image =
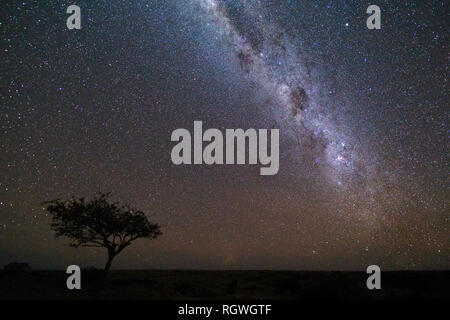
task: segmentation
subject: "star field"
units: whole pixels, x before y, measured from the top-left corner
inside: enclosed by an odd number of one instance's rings
[[[382,16],[382,30],[368,30],[366,25],[368,1],[237,1],[233,0],[151,1],[30,1],[2,4],[1,27],[0,150],[0,265],[17,260],[30,262],[33,267],[60,268],[72,263],[83,265],[102,265],[104,251],[70,249],[62,239],[54,240],[42,203],[49,199],[91,195],[100,190],[113,192],[115,199],[129,203],[149,214],[149,219],[162,225],[164,235],[154,241],[136,243],[117,258],[117,268],[276,269],[365,269],[370,263],[385,269],[449,269],[448,153],[448,28],[444,17],[449,5],[442,1],[420,2],[378,1]],[[194,120],[202,120],[206,128],[280,128],[280,171],[276,176],[262,177],[254,166],[174,166],[170,159],[170,133],[177,128],[192,128]],[[82,30],[67,30],[65,9],[72,4],[81,6]]]

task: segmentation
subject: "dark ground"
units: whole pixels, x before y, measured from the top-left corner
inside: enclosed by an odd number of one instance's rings
[[[318,299],[349,300],[386,299],[390,300],[403,299],[450,299],[450,271],[402,271],[381,273],[381,290],[368,290],[366,284],[367,274],[363,272],[319,272],[297,271],[193,271],[187,270],[113,271],[109,274],[107,283],[100,293],[96,293],[97,280],[102,271],[86,270],[82,272],[82,289],[69,291],[66,287],[67,274],[63,271],[36,271],[14,272],[0,271],[0,299],[154,299],[280,299]]]

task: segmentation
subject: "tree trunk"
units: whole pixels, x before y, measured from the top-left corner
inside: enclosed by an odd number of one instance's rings
[[[111,252],[109,250],[108,254],[108,258],[106,264],[104,268],[104,274],[103,279],[105,282],[108,273],[110,269],[112,262],[113,259],[115,255]]]

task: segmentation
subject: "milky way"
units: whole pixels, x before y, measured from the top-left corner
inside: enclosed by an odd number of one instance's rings
[[[368,30],[366,24],[368,1],[227,1],[203,0],[181,1],[110,1],[79,1],[82,17],[82,30],[66,30],[67,6],[74,3],[33,1],[6,5],[1,23],[1,72],[0,243],[0,265],[14,260],[30,262],[34,267],[61,268],[70,263],[100,266],[103,261],[102,251],[69,249],[63,240],[54,240],[41,202],[52,199],[91,195],[100,190],[111,191],[117,200],[128,202],[147,213],[152,220],[162,225],[164,235],[153,242],[138,242],[117,258],[117,268],[283,269],[364,269],[370,264],[378,264],[383,269],[449,268],[448,153],[448,32],[445,21],[445,3],[378,1],[382,14],[382,30]],[[177,128],[192,128],[193,121],[202,120],[205,128],[280,128],[280,172],[272,178],[262,177],[253,166],[174,166],[170,159],[170,133]]]
[[[325,162],[330,180],[343,188],[353,181],[355,171],[364,170],[365,181],[357,180],[359,190],[370,187],[370,182],[366,180],[373,172],[372,163],[376,162],[372,155],[371,162],[362,160],[357,147],[353,145],[353,141],[332,121],[333,115],[327,107],[331,102],[322,98],[327,89],[323,84],[315,82],[312,68],[306,61],[310,59],[302,51],[302,47],[294,44],[284,30],[275,23],[265,21],[267,14],[263,9],[259,1],[243,1],[237,2],[205,0],[196,3],[200,7],[197,12],[200,16],[203,23],[213,25],[221,38],[232,46],[241,67],[258,85],[272,97],[264,107],[271,107],[278,125],[282,127],[293,143],[297,143],[299,148],[299,157],[308,157],[313,162],[316,169]]]
[[[310,99],[313,90],[310,83],[309,77],[305,71],[296,48],[287,40],[285,35],[279,27],[268,26],[263,20],[263,16],[257,9],[250,7],[248,2],[239,6],[246,10],[234,19],[243,20],[248,26],[238,28],[235,24],[242,21],[235,22],[231,18],[226,6],[214,1],[200,1],[206,15],[205,20],[211,19],[216,25],[222,35],[230,38],[241,67],[265,89],[273,95],[277,104],[277,115],[282,119],[292,116],[292,120],[300,126],[305,126],[309,110],[318,106],[312,106]]]

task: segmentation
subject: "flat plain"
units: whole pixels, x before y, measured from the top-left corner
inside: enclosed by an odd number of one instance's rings
[[[0,271],[0,300],[46,300],[101,299],[164,300],[183,300],[190,299],[213,300],[339,300],[370,300],[441,299],[446,300],[450,299],[450,271],[400,271],[382,272],[381,290],[367,290],[366,281],[368,276],[365,272],[273,271],[214,271],[192,270],[112,270],[105,284],[100,288],[99,284],[102,274],[101,270],[83,270],[81,278],[82,286],[81,290],[67,290],[66,285],[67,274],[63,271],[45,271],[41,270],[16,272]]]

